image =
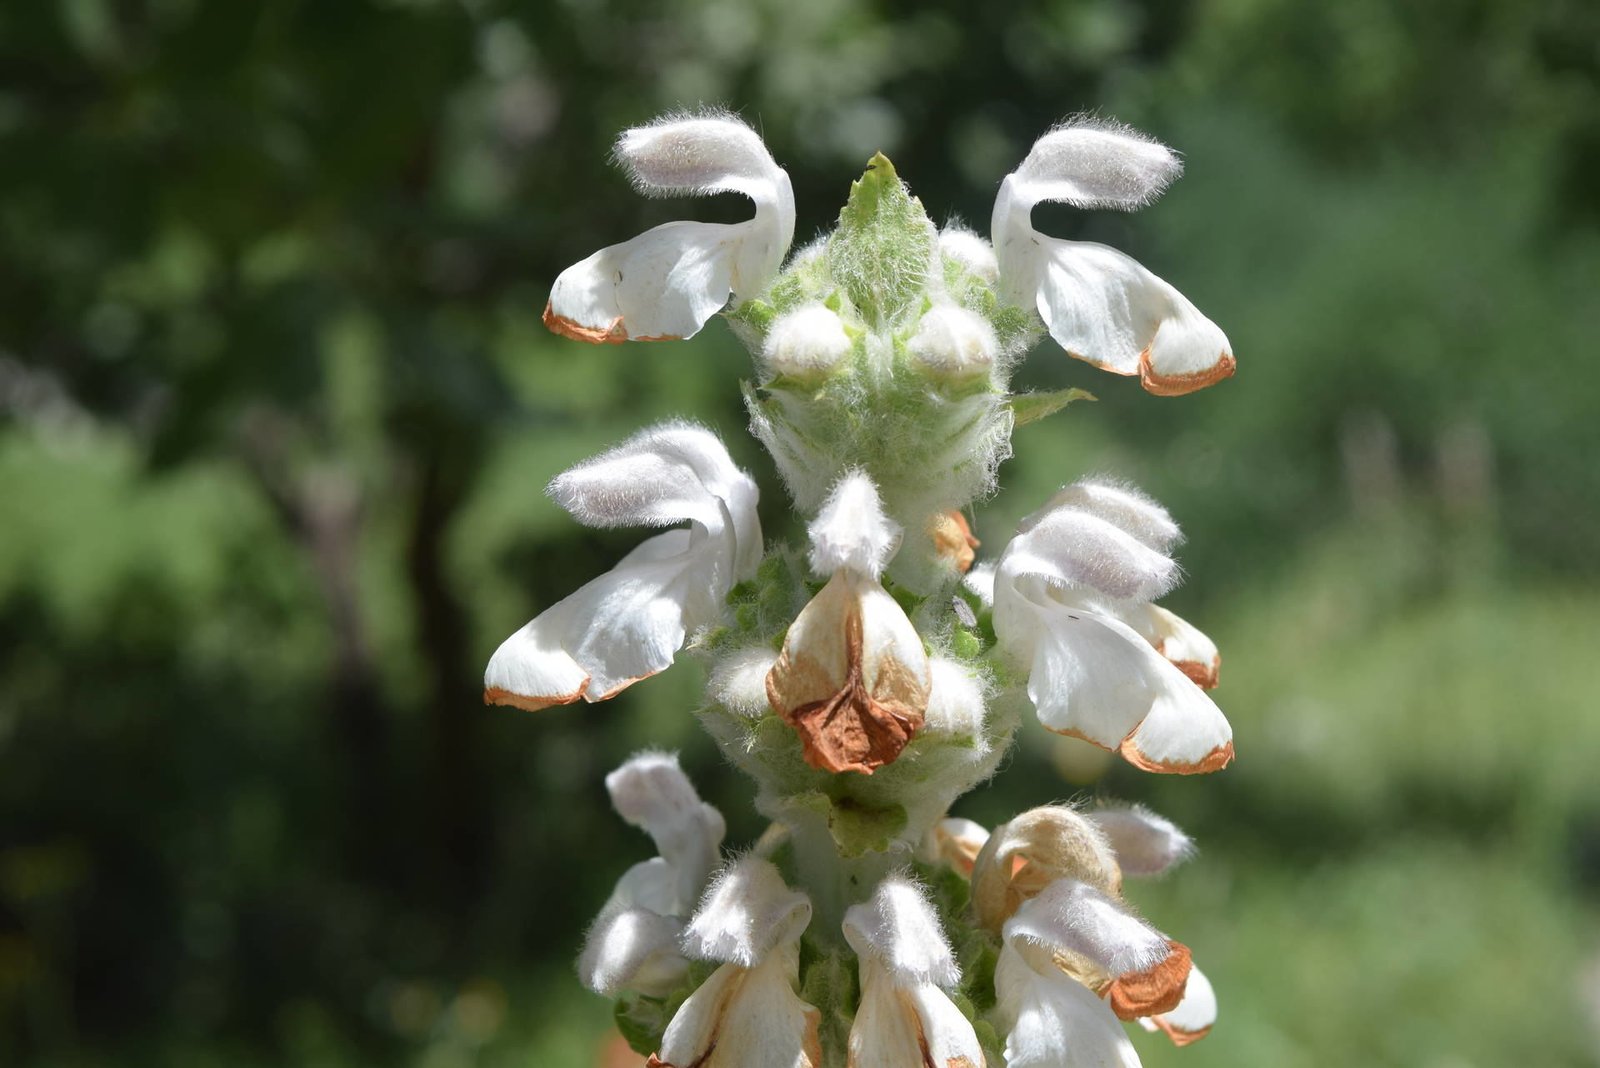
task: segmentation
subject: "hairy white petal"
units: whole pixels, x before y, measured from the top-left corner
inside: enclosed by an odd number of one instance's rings
[[[658,856],[631,866],[617,882],[606,906],[618,905],[643,908],[664,916],[686,917],[689,908],[682,903],[677,870],[665,858]]]
[[[1204,689],[1214,688],[1219,680],[1220,654],[1214,642],[1199,629],[1165,608],[1151,604],[1132,609],[1120,614],[1121,618],[1146,639],[1157,651]]]
[[[735,651],[717,662],[710,672],[707,684],[707,693],[713,701],[741,715],[756,719],[770,711],[766,688],[766,680],[778,656],[770,648],[758,646]]]
[[[1149,712],[1137,729],[1122,742],[1120,752],[1132,763],[1146,770],[1184,773],[1211,771],[1226,765],[1234,757],[1231,726],[1219,708],[1192,680],[1166,659],[1156,656],[1152,664],[1155,696]]]
[[[832,371],[850,354],[851,342],[838,315],[820,303],[801,306],[776,320],[767,333],[761,355],[763,363],[772,374],[801,378],[821,377]]]
[[[681,769],[675,754],[644,752],[633,757],[606,777],[606,784],[616,811],[628,822],[650,833],[661,857],[671,866],[676,876],[676,896],[670,913],[682,914],[693,904],[717,860],[719,847],[726,831],[721,813],[701,800]]]
[[[645,126],[631,128],[620,135],[615,147],[616,159],[625,166],[640,191],[652,195],[706,195],[722,192],[745,193],[755,199],[770,195],[775,173],[781,173],[757,133],[737,117],[726,112],[697,116],[665,116]]]
[[[1124,874],[1136,876],[1158,875],[1187,860],[1195,851],[1193,840],[1169,820],[1140,805],[1126,806],[1104,806],[1085,814],[1103,833],[1115,852],[1119,866]]]
[[[794,988],[798,971],[798,950],[792,941],[777,946],[760,964],[749,968],[733,963],[722,964],[679,1008],[665,1031],[655,1062],[667,1068],[821,1068],[821,1053],[818,1035],[819,1012],[796,995]]]
[[[1083,208],[1135,209],[1151,202],[1182,172],[1181,162],[1171,149],[1132,128],[1109,122],[1079,117],[1057,127],[1038,139],[1021,165],[1008,180],[1013,182],[1018,196],[1030,204],[1057,201]]]
[[[1231,347],[1226,335],[1182,294],[1127,255],[1102,245],[1042,238],[1042,270],[1037,293],[1037,308],[1051,336],[1071,355],[1119,374],[1141,376],[1147,389],[1159,393],[1182,393],[1197,389],[1232,373]]]
[[[948,226],[940,232],[938,242],[941,253],[957,262],[968,271],[992,285],[997,281],[999,270],[994,251],[987,240],[970,230],[955,226]]]
[[[615,566],[545,611],[506,640],[491,658],[485,674],[486,700],[535,710],[580,699],[599,701],[671,665],[691,628],[716,618],[705,584],[716,576],[715,560],[707,560],[706,538],[675,529],[648,539]]]
[[[987,374],[999,354],[999,343],[988,321],[964,308],[942,304],[931,309],[921,317],[916,331],[907,343],[907,352],[914,361],[935,372],[948,375]]]
[[[811,545],[809,558],[813,571],[820,575],[831,575],[843,568],[875,580],[899,544],[902,529],[885,514],[875,485],[865,474],[855,471],[845,475],[835,486],[808,530]]]
[[[1116,601],[1149,601],[1167,592],[1177,583],[1180,571],[1171,557],[1150,547],[1115,524],[1077,508],[1060,508],[1045,513],[1009,543],[999,562],[1000,582],[1036,578],[1057,587],[1086,589]]]
[[[892,875],[882,880],[869,901],[851,906],[844,915],[843,928],[847,941],[860,957],[876,960],[900,983],[931,983],[949,988],[959,982],[960,974],[938,918],[921,887],[902,875]]]
[[[1075,879],[1065,878],[1056,880],[1021,905],[1004,926],[1003,937],[1009,943],[1031,943],[1057,953],[1069,953],[1089,961],[1112,978],[1153,968],[1171,954],[1167,937],[1128,911],[1124,905],[1097,889]]]
[[[860,963],[861,999],[848,1039],[848,1068],[978,1068],[984,1064],[983,1052],[972,1025],[943,990],[930,983],[907,982],[897,978],[875,957],[862,957]]]
[[[935,656],[928,659],[930,684],[924,727],[929,732],[959,737],[973,737],[982,747],[985,707],[985,682],[968,663],[950,658]]]
[[[1019,523],[1019,530],[1028,530],[1045,516],[1059,509],[1075,509],[1109,522],[1155,551],[1166,555],[1182,540],[1181,531],[1167,510],[1155,500],[1132,486],[1092,477],[1078,481],[1058,491],[1045,506]]]
[[[1004,1052],[1007,1068],[1139,1068],[1140,1061],[1120,1021],[1103,1001],[1082,984],[1050,965],[1037,971],[1018,949],[1007,943],[1002,949],[996,970],[997,1018],[1007,1037]]]
[[[755,482],[734,464],[715,435],[691,424],[669,423],[643,431],[617,447],[557,477],[550,489],[559,503],[591,525],[690,523],[689,529],[667,531],[646,540],[613,568],[551,607],[504,642],[491,659],[485,677],[485,700],[532,709],[584,699],[597,702],[670,665],[691,630],[716,622],[732,584],[752,576],[762,554]]]
[[[684,977],[688,964],[677,947],[683,925],[680,919],[657,914],[649,909],[614,903],[605,908],[588,932],[577,966],[581,981],[591,991],[612,998],[624,990],[634,990],[653,996],[665,995]]]
[[[670,421],[638,431],[626,441],[558,475],[547,489],[554,500],[581,522],[594,527],[667,526],[688,520],[709,528],[725,523],[722,508],[754,511],[754,481],[734,463],[720,439],[710,430],[689,422]],[[743,524],[736,533],[748,534],[753,529]],[[746,524],[751,517],[739,516]]]
[[[796,940],[809,922],[812,910],[808,896],[787,887],[780,872],[770,861],[748,855],[727,867],[712,883],[685,932],[682,943],[685,953],[692,958],[728,962],[750,968],[762,961],[776,945]]]
[[[755,202],[755,217],[740,224],[665,223],[632,240],[605,248],[561,273],[553,287],[545,315],[546,325],[567,336],[591,342],[670,339],[691,336],[734,295],[743,301],[759,292],[774,276],[791,241],[795,216],[792,190],[787,174],[776,165],[751,129],[730,114],[695,117],[668,117],[648,126],[626,131],[618,142],[617,155],[642,190],[651,193],[741,192]]]

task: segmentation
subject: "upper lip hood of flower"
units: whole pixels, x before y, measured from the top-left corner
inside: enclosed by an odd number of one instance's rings
[[[701,115],[672,115],[625,132],[616,143],[615,157],[629,172],[638,190],[648,195],[707,195],[730,191],[746,195],[755,203],[755,217],[738,225],[670,221],[626,242],[607,247],[565,270],[555,281],[544,316],[545,325],[566,336],[593,343],[688,338],[727,302],[730,293],[742,301],[761,291],[773,278],[792,240],[795,212],[791,183],[752,128],[730,113],[709,113]]]
[[[1233,759],[1232,733],[1225,717],[1194,680],[1197,671],[1181,669],[1162,653],[1188,655],[1197,642],[1166,644],[1156,626],[1171,615],[1156,616],[1149,601],[1172,587],[1178,570],[1164,550],[1176,540],[1177,530],[1165,512],[1142,495],[1101,483],[1081,483],[1057,495],[1051,505],[1026,519],[998,562],[993,586],[994,626],[1001,649],[1015,661],[1028,665],[1028,690],[1044,726],[1116,751],[1143,770],[1182,773],[1215,771]],[[1207,680],[1216,681],[1214,659]],[[1132,623],[1151,631],[1146,638]]]
[[[1037,232],[1030,221],[1033,208],[1040,202],[1064,202],[1082,208],[1136,209],[1156,198],[1182,169],[1172,150],[1126,127],[1078,117],[1039,138],[1019,168],[1004,180],[994,206],[990,232],[999,264],[1000,290],[1012,303],[1036,309],[1053,338],[1074,357],[1119,374],[1139,376],[1146,391],[1170,396],[1200,389],[1232,374],[1236,365],[1225,334],[1179,292],[1126,255],[1101,245],[1051,238]]]
[[[621,445],[556,477],[550,494],[579,520],[593,526],[691,524],[649,538],[613,568],[551,607],[505,641],[491,659],[485,674],[485,702],[535,709],[579,700],[599,701],[669,666],[691,630],[718,620],[730,587],[753,573],[762,553],[755,482],[734,464],[721,442],[709,430],[687,423],[668,423],[639,433]]]

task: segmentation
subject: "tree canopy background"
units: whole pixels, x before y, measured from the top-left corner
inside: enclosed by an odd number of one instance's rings
[[[1132,479],[1167,504],[1189,534],[1177,607],[1220,641],[1238,764],[1202,781],[1156,781],[1032,730],[1004,776],[959,807],[982,821],[1086,790],[1150,803],[1199,837],[1202,857],[1138,897],[1148,916],[1192,944],[1223,999],[1215,1034],[1182,1052],[1142,1043],[1149,1064],[1593,1065],[1600,1050],[1600,733],[1592,665],[1600,624],[1600,8],[1584,1],[1023,0],[1003,5],[843,0],[13,0],[0,9],[0,1062],[58,1066],[594,1064],[608,1007],[579,989],[568,962],[613,879],[649,847],[607,810],[601,775],[638,746],[675,746],[739,844],[760,834],[745,791],[694,727],[695,669],[688,663],[610,703],[529,715],[479,704],[480,668],[501,637],[627,551],[637,533],[583,530],[540,494],[548,477],[655,418],[685,414],[715,426],[763,483],[768,533],[791,524],[771,465],[742,431],[743,353],[717,323],[688,344],[585,347],[547,334],[538,321],[550,281],[565,264],[668,218],[741,218],[742,202],[644,202],[606,162],[615,133],[670,109],[725,104],[753,121],[796,184],[800,242],[828,225],[867,158],[883,149],[933,214],[985,227],[995,188],[1041,131],[1076,110],[1117,116],[1184,151],[1188,175],[1139,215],[1040,210],[1044,229],[1124,247],[1179,287],[1231,335],[1239,376],[1180,401],[1154,398],[1041,345],[1024,367],[1024,385],[1087,387],[1101,398],[1019,432],[1002,493],[975,516],[991,550],[1054,486],[1097,470]]]

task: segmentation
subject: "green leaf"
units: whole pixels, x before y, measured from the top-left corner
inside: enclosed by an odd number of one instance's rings
[[[1012,397],[1008,402],[1014,413],[1015,425],[1019,427],[1045,418],[1058,412],[1075,402],[1081,400],[1096,401],[1096,397],[1085,390],[1075,387],[1056,391],[1023,393]]]

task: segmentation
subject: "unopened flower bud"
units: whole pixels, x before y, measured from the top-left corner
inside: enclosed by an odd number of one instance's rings
[[[773,324],[766,338],[762,353],[762,362],[773,375],[801,378],[820,378],[830,374],[850,352],[851,342],[838,315],[820,303],[803,306],[784,315]]]
[[[998,280],[998,263],[996,255],[989,242],[970,230],[954,228],[947,228],[939,234],[939,248],[942,254],[955,261],[972,274],[992,285]]]
[[[907,344],[907,350],[913,361],[938,374],[950,376],[967,376],[987,373],[994,364],[999,348],[993,329],[982,317],[959,307],[939,305],[924,314],[915,333]]]

